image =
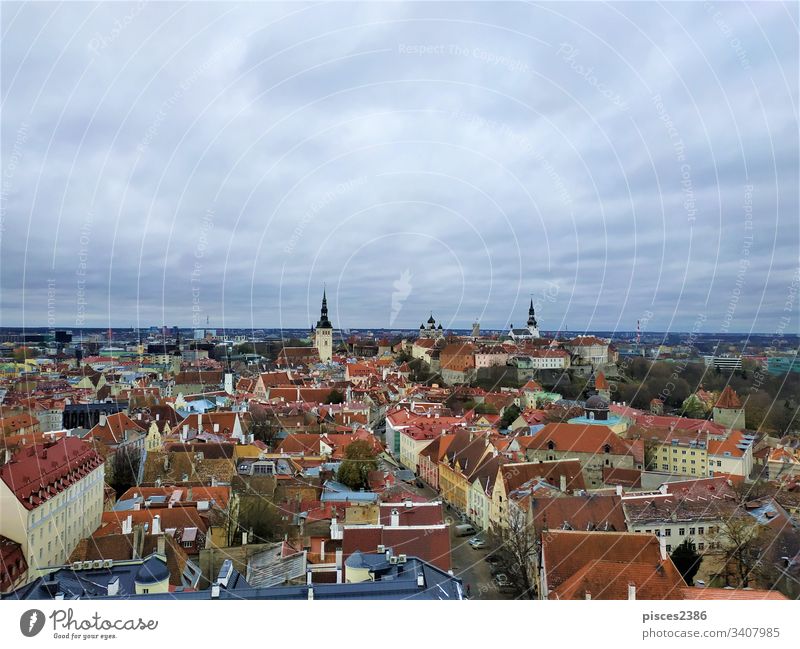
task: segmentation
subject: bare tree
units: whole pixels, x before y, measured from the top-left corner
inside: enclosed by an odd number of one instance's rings
[[[754,582],[758,583],[769,570],[768,550],[775,536],[769,528],[759,524],[755,519],[745,514],[735,514],[722,521],[713,534],[714,543],[718,546],[725,564],[724,573],[725,585],[747,588]],[[732,579],[735,583],[731,584]]]
[[[538,564],[538,542],[534,528],[523,509],[509,500],[509,507],[507,525],[498,529],[494,536],[494,542],[498,545],[498,549],[495,553],[499,569],[507,576],[520,597],[535,599],[537,595],[536,581],[535,576]]]

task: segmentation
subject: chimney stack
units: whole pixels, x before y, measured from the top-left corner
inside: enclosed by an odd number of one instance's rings
[[[392,509],[391,511],[390,522],[390,526],[393,527],[399,527],[400,523],[399,522],[399,513],[397,509]]]
[[[634,583],[629,583],[628,586],[628,600],[636,600],[636,587]]]
[[[160,515],[155,515],[153,519],[152,530],[152,534],[157,535],[161,534],[161,527],[160,525],[161,519]]]
[[[562,474],[560,476],[560,489],[563,493],[567,491],[567,479],[566,475]]]

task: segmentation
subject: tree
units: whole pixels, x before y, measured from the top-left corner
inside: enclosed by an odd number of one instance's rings
[[[141,461],[141,451],[130,447],[122,447],[117,449],[112,458],[111,463],[111,475],[107,482],[115,491],[117,498],[124,494],[130,488],[138,484],[138,477]]]
[[[658,469],[657,462],[657,454],[658,444],[651,440],[645,440],[644,445],[644,453],[645,471],[653,471]]]
[[[726,586],[748,588],[769,570],[769,564],[761,563],[771,545],[774,535],[769,528],[759,525],[753,518],[746,514],[734,514],[721,522],[713,536],[722,553],[726,568],[724,577]]]
[[[554,406],[545,410],[544,418],[546,423],[563,423],[573,418],[582,416],[584,413],[583,407],[575,406],[568,408],[561,406]]]
[[[256,440],[263,442],[268,445],[272,444],[280,426],[275,424],[266,408],[254,402],[249,409],[251,417],[251,422],[250,431]]]
[[[683,416],[691,418],[701,418],[705,417],[706,413],[705,405],[701,399],[695,394],[691,394],[682,402],[682,412]]]
[[[474,412],[477,414],[497,414],[497,409],[490,404],[486,403],[478,403],[474,408]]]
[[[516,404],[512,404],[504,410],[503,416],[501,417],[500,424],[500,429],[506,429],[520,416],[521,412],[520,408]]]
[[[25,347],[19,347],[14,350],[13,355],[15,361],[19,363],[23,363],[27,359],[33,359],[38,358],[39,354],[37,350]]]
[[[329,394],[327,400],[327,404],[342,404],[345,400],[345,395],[341,391],[337,389],[333,389]]]
[[[501,527],[492,540],[498,549],[494,552],[500,571],[505,574],[513,585],[519,596],[532,599],[536,598],[537,592],[534,576],[537,569],[538,543],[534,528],[529,522],[525,512],[518,507],[509,502],[507,527]]]
[[[276,541],[283,539],[288,527],[284,514],[276,504],[262,495],[248,495],[241,498],[238,516],[238,527],[240,531],[248,532],[253,542],[261,543],[265,542]]]
[[[689,586],[693,585],[693,579],[699,569],[702,558],[696,551],[694,545],[687,539],[675,548],[671,555],[672,560]]]
[[[348,445],[345,451],[345,457],[340,466],[337,473],[337,480],[353,489],[360,489],[367,486],[369,473],[377,469],[376,455],[373,446],[365,440],[358,440]]]

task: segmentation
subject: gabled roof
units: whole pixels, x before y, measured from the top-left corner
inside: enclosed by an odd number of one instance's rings
[[[94,451],[90,445],[75,437],[65,437],[53,443],[38,444],[24,448],[15,454],[8,463],[0,467],[0,477],[14,494],[25,508],[31,510],[73,485],[103,464],[103,459]]]
[[[616,571],[620,572],[621,565],[634,564],[644,564],[649,567],[649,574],[655,574],[659,567],[663,567],[668,558],[662,558],[659,540],[655,535],[614,532],[596,532],[549,530],[546,534],[542,534],[542,559],[548,586],[551,592],[557,591],[562,585],[574,586],[574,579],[571,584],[567,582],[588,564],[599,561],[621,564]],[[603,569],[602,574],[608,579],[612,579],[613,571]],[[592,597],[601,597],[599,589],[596,596],[593,592]],[[676,584],[677,588],[686,584]]]
[[[571,451],[584,453],[603,454],[607,446],[610,453],[617,455],[634,455],[631,443],[621,438],[608,426],[592,424],[551,423],[546,425],[534,435],[532,441],[528,444],[528,448],[540,450],[547,449],[551,443],[554,449],[560,451]]]
[[[550,593],[550,599],[575,600],[583,600],[589,595],[591,599],[608,600],[627,600],[634,586],[633,596],[637,599],[649,600],[670,599],[680,599],[680,592],[686,587],[686,583],[670,559],[657,564],[640,562],[631,563],[598,559],[590,561],[580,568],[559,587]]]
[[[593,494],[584,496],[569,496],[553,498],[545,497],[531,497],[530,506],[534,525],[537,531],[553,529],[569,529],[583,531],[612,531],[621,532],[626,530],[625,516],[621,497],[614,495],[600,495]]]

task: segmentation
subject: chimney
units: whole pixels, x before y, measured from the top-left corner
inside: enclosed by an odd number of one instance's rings
[[[623,490],[622,485],[616,485],[616,495],[618,496],[622,496],[623,494]]]
[[[668,485],[665,483],[659,487],[659,492],[662,494],[667,494],[668,492]]]
[[[99,416],[99,420],[98,425],[101,426],[105,426],[107,423],[107,417],[104,413]]]
[[[636,587],[634,583],[629,583],[628,586],[628,600],[636,600]]]
[[[157,552],[158,554],[166,556],[165,538],[166,538],[164,534],[159,534],[157,541]]]
[[[390,527],[399,527],[399,513],[397,509],[392,509],[391,511],[390,522]]]
[[[566,476],[562,473],[559,478],[560,482],[560,489],[563,493],[567,491],[567,480]]]
[[[114,596],[118,595],[119,591],[119,576],[115,576],[113,580],[108,583],[107,588],[107,596]]]
[[[661,558],[662,562],[667,560],[666,541],[666,536],[659,536],[658,538],[659,542],[659,546]]]
[[[585,594],[585,600],[590,600],[592,599],[591,594],[589,591],[586,591]]]
[[[155,515],[153,519],[152,530],[152,534],[157,535],[161,534],[161,529],[160,525],[161,519],[160,515]]]
[[[132,530],[132,516],[130,513],[122,522],[122,534],[130,534]]]

